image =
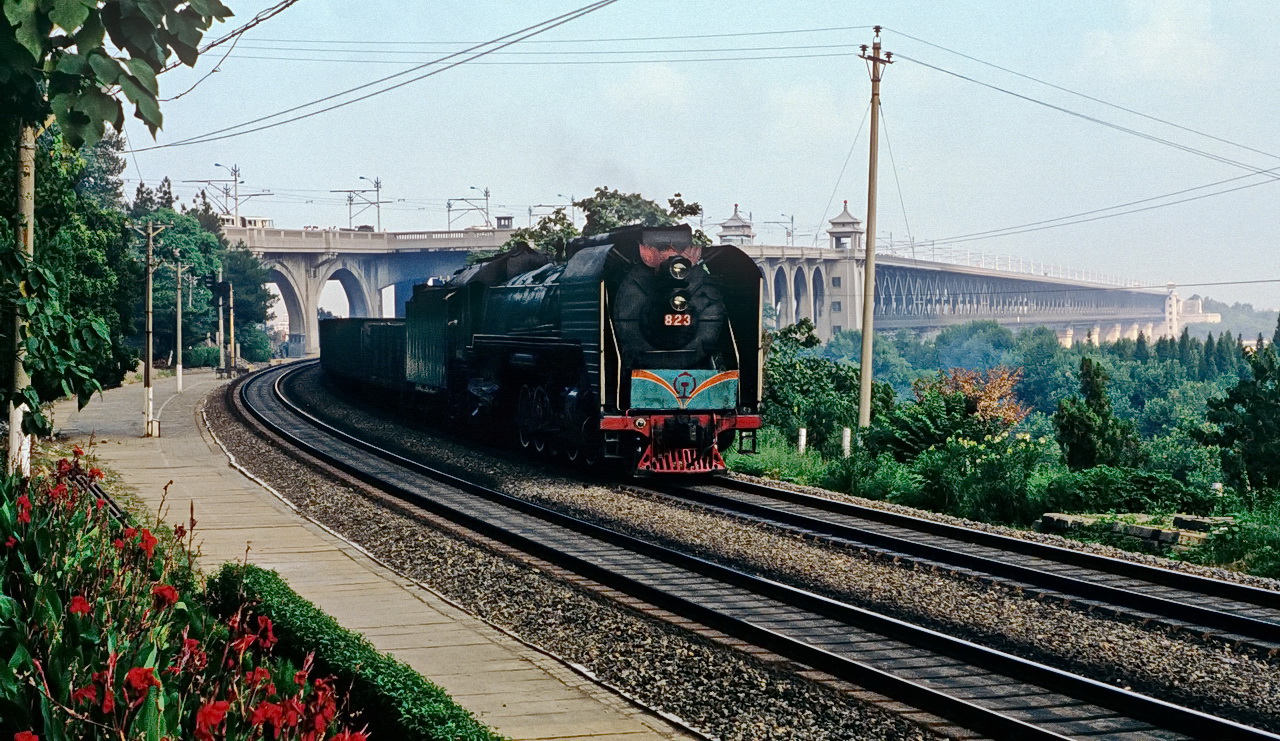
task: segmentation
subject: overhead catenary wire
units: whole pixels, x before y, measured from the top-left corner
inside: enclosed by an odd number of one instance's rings
[[[246,122],[175,142],[134,150],[142,151],[216,141],[275,127],[314,116],[376,96],[435,75],[487,55],[528,38],[548,31],[613,4],[619,0],[599,0],[590,4],[495,39],[388,76],[275,113]],[[476,50],[474,55],[451,63],[418,76],[349,100],[344,101],[285,120],[250,128],[246,127],[357,92],[428,67],[468,54]]]
[[[871,25],[863,25],[763,31],[631,37],[612,37],[585,39],[541,39],[528,42],[534,44],[616,43],[620,42],[728,38],[735,38],[765,36],[849,31],[871,29]],[[372,45],[452,45],[481,43],[474,41],[420,41],[392,40],[368,40],[355,42]],[[334,40],[273,39],[259,39],[259,41],[275,43],[305,43],[326,45],[348,43],[352,43],[352,39]]]
[[[1255,153],[1273,158],[1280,159],[1280,155],[1243,144],[1203,131],[1121,105],[1026,74],[926,40],[906,33],[894,28],[884,27],[889,31],[903,37],[1024,79],[1112,108],[1222,143]]]
[[[299,0],[282,0],[275,5],[261,11],[247,22],[229,33],[199,48],[197,54],[202,55],[212,49],[229,41],[238,41],[243,34],[282,12],[295,4]],[[181,66],[181,61],[175,61],[162,68],[157,74],[161,74]]]
[[[880,115],[881,127],[885,137],[886,148],[889,155],[892,170],[907,233],[909,239],[914,243],[900,180],[887,130],[887,122],[885,121],[882,104],[880,104]]]
[[[855,132],[850,148],[838,175],[827,203],[813,235],[813,244],[816,245],[818,237],[822,230],[822,226],[825,221],[838,192],[849,163],[857,146],[863,128],[870,111],[870,103],[868,103],[864,115]]]

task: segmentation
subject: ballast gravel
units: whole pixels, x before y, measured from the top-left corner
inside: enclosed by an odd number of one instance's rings
[[[541,502],[634,534],[642,534],[691,551],[845,599],[855,604],[1107,682],[1272,730],[1280,730],[1280,664],[1183,633],[1171,635],[1124,618],[1086,613],[1076,607],[1029,598],[1004,585],[974,581],[957,574],[890,562],[867,554],[831,548],[773,530],[605,483],[586,483],[567,469],[549,468],[534,459],[498,448],[484,449],[421,429],[406,429],[404,422],[329,390],[316,370],[302,374],[290,391],[317,414],[433,464],[484,479],[492,487]],[[885,503],[858,501],[921,515],[919,511]],[[1247,577],[1239,580],[1274,587],[1275,582]],[[1020,531],[984,525],[984,529],[1010,534]],[[1133,560],[1170,562],[1141,555]]]
[[[240,464],[271,485],[304,513],[361,545],[402,574],[429,585],[477,615],[558,656],[581,665],[647,705],[674,714],[712,738],[742,740],[932,739],[938,737],[907,719],[872,704],[860,702],[829,687],[787,673],[745,654],[612,602],[429,525],[404,508],[385,505],[298,462],[245,427],[230,413],[222,393],[215,392],[206,399],[204,410],[211,428]],[[472,451],[471,459],[488,462]]]

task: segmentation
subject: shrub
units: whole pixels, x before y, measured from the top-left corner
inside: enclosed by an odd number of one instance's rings
[[[1280,504],[1240,514],[1234,523],[1219,529],[1210,534],[1205,544],[1189,552],[1185,557],[1189,560],[1199,563],[1228,566],[1254,575],[1280,579]],[[1274,495],[1271,501],[1280,501]]]
[[[1208,491],[1197,491],[1165,473],[1107,466],[1098,466],[1080,471],[1065,472],[1053,479],[1047,488],[1045,505],[1051,510],[1070,513],[1094,513],[1117,512],[1152,513],[1181,512],[1199,514],[1207,514],[1213,511],[1215,497]]]
[[[740,454],[730,450],[725,456],[728,467],[736,472],[807,485],[818,485],[825,477],[830,464],[818,453],[810,448],[803,457],[797,453],[793,442],[786,439],[783,433],[771,427],[763,429],[759,437],[757,455]]]
[[[920,454],[912,465],[913,472],[924,482],[918,489],[897,495],[893,500],[903,504],[981,521],[1027,525],[1042,513],[1045,482],[1043,467],[1047,457],[1047,447],[1029,436],[1001,434],[978,441],[953,438]]]
[[[305,651],[312,651],[318,671],[336,676],[341,687],[350,686],[352,702],[366,711],[365,718],[374,737],[390,739],[500,739],[449,698],[445,692],[402,663],[376,650],[366,639],[341,627],[335,620],[292,591],[278,574],[252,565],[227,564],[209,580],[206,589],[207,600],[217,614],[228,614],[247,599],[259,612],[270,617],[283,645],[296,656]]]
[[[183,359],[183,365],[189,368],[202,367],[217,367],[219,356],[219,348],[212,346],[198,346],[184,350]]]
[[[921,487],[923,480],[909,466],[898,461],[892,455],[884,454],[874,458],[868,451],[859,450],[849,457],[835,462],[829,467],[819,484],[823,487],[870,499],[901,501],[908,498]]]

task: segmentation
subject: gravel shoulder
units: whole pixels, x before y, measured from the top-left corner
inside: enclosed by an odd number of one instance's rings
[[[427,584],[479,616],[564,659],[582,665],[613,686],[619,687],[649,706],[677,715],[710,736],[723,739],[833,740],[838,739],[927,739],[937,737],[901,716],[785,671],[704,637],[647,616],[507,558],[456,535],[439,530],[410,509],[371,500],[359,488],[339,483],[299,462],[240,424],[232,415],[221,393],[208,396],[204,410],[210,427],[241,464],[287,497],[299,510],[359,544],[405,576]],[[502,464],[457,445],[447,448],[456,460],[491,467],[494,475]]]
[[[1124,618],[1084,613],[1080,608],[1026,597],[1011,588],[856,552],[822,546],[769,528],[631,491],[612,482],[586,480],[568,469],[550,468],[510,450],[468,444],[427,429],[406,429],[403,421],[329,391],[316,372],[306,372],[290,391],[314,413],[445,469],[485,480],[488,485],[621,529],[841,598],[858,605],[1115,684],[1273,730],[1280,730],[1280,667],[1274,662],[1235,651],[1230,647],[1183,633],[1171,635]],[[890,505],[858,501],[960,524],[971,524]],[[983,526],[1009,535],[1023,531]],[[832,492],[805,490],[839,498]]]

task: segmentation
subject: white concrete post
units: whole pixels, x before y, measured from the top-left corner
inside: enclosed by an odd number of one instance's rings
[[[807,428],[800,428],[798,432],[798,452],[801,456],[805,454],[807,446]]]
[[[851,429],[845,426],[842,430],[842,455],[846,458],[850,456],[851,452]]]

